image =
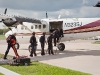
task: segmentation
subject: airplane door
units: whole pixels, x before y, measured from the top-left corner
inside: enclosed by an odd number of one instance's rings
[[[63,21],[58,21],[56,22],[49,22],[49,28],[50,32],[52,32],[56,29],[63,29],[62,25],[63,27]]]

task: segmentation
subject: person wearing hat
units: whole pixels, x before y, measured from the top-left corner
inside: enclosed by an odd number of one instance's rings
[[[39,40],[41,45],[41,55],[45,55],[44,48],[46,42],[45,38],[45,34],[47,33],[43,32],[42,35]]]
[[[11,47],[13,48],[11,49],[13,49],[17,59],[19,56],[17,52],[17,50],[15,46],[16,42],[16,38],[15,35],[16,37],[16,32],[13,32],[11,36],[10,34],[6,39],[6,40],[8,44],[7,49],[3,58],[4,59],[8,59],[6,58]]]
[[[36,56],[37,56],[36,52],[37,40],[36,42],[35,32],[33,32],[31,38],[30,37],[30,41],[32,48],[32,49],[30,53],[30,57],[33,57],[33,53],[35,57]]]

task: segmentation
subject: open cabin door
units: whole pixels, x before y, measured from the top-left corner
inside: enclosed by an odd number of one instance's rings
[[[49,27],[50,25],[49,30],[51,33],[55,30],[58,29],[63,29],[63,21],[55,21],[53,22],[49,22]]]

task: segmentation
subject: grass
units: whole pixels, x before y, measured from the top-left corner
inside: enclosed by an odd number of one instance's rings
[[[5,55],[2,54],[0,54],[0,58],[1,58]]]
[[[89,75],[91,74],[83,73],[81,72],[68,69],[58,67],[49,65],[48,64],[44,64],[39,62],[33,62],[33,64],[32,62],[30,66],[15,66],[5,65],[1,65],[1,66],[13,71],[22,75]]]
[[[5,75],[1,73],[0,73],[0,75]]]
[[[84,73],[77,71],[75,71],[68,69],[58,67],[49,65],[48,64],[44,64],[39,62],[34,62],[29,66],[16,66],[2,65],[2,66],[16,72],[22,75],[89,75],[91,74]]]
[[[68,69],[58,67],[46,64],[38,62],[32,62],[30,66],[17,66],[3,65],[1,63],[0,67],[1,66],[8,69],[13,71],[22,75],[92,75],[90,74],[81,72]],[[0,54],[0,57],[3,57],[3,54]],[[0,74],[0,75],[4,75],[2,74]],[[11,57],[10,55],[9,57]]]
[[[100,44],[100,41],[96,41],[94,42],[92,43],[94,44]]]
[[[5,36],[4,35],[0,35],[0,40],[6,39],[5,38]]]

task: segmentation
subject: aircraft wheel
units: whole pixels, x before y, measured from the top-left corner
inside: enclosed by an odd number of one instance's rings
[[[19,49],[20,46],[19,43],[16,43],[15,45],[16,49]]]
[[[32,46],[30,44],[28,48],[29,52],[31,52],[32,48]]]
[[[65,47],[64,43],[59,43],[61,44],[57,44],[59,45],[57,46],[60,51],[62,51],[66,48]]]

